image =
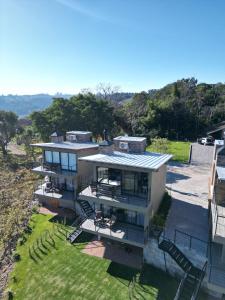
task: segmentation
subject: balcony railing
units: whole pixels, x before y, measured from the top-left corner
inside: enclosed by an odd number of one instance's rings
[[[112,199],[116,201],[133,205],[147,207],[149,202],[148,200],[148,196],[132,195],[125,193],[121,190],[121,186],[112,185],[103,183],[102,183],[95,182],[90,185],[90,190],[91,194],[98,198],[98,197],[104,197]],[[80,193],[84,195],[85,190]]]
[[[211,203],[212,219],[213,225],[214,223],[213,230],[214,228],[213,236],[217,235],[218,227],[219,226],[221,230],[222,227],[223,235],[224,237],[225,235],[225,222],[221,223],[219,222],[219,218],[224,218],[225,220],[225,215],[221,214],[219,210],[218,205],[215,198],[215,194],[214,192]],[[224,209],[225,211],[225,208]]]
[[[64,175],[68,176],[72,176],[76,175],[76,172],[73,167],[70,167],[64,166],[60,164],[53,164],[43,163],[42,165],[34,168],[33,171],[42,172],[50,172],[56,174]]]

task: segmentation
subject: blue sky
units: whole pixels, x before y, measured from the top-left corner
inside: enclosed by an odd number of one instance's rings
[[[0,0],[0,94],[30,94],[43,92],[52,94],[58,92],[75,93],[84,88],[93,88],[100,82],[109,82],[113,85],[120,86],[122,91],[138,91],[161,87],[170,82],[183,78],[195,76],[200,82],[225,82],[225,0],[90,0]]]

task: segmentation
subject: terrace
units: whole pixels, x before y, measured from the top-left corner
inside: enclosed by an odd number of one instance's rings
[[[112,226],[107,225],[108,221],[109,222],[108,218],[106,218],[100,223],[96,223],[95,219],[90,218],[83,222],[84,223],[80,226],[84,231],[104,237],[116,240],[125,243],[131,244],[135,246],[142,247],[144,247],[144,228],[142,227],[129,224],[120,222],[114,222],[116,223]]]
[[[44,184],[39,185],[37,189],[34,193],[34,195],[35,195],[42,199],[51,200],[51,199],[58,200],[59,207],[60,206],[61,206],[69,208],[73,208],[74,206],[74,201],[75,197],[74,196],[74,192],[63,189],[56,186],[52,186],[51,188],[47,188],[46,183],[42,183]]]

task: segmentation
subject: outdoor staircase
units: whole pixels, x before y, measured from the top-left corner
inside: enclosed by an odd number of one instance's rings
[[[74,243],[74,242],[82,232],[82,229],[79,227],[71,233],[68,237],[67,239],[71,244]]]
[[[176,262],[186,273],[192,269],[193,265],[190,261],[179,249],[179,248],[170,241],[168,240],[163,240],[159,245],[159,249],[160,249],[168,253]]]
[[[78,200],[78,202],[82,210],[87,217],[91,217],[89,216],[93,215],[94,211],[92,207],[91,206],[88,201],[84,200]]]
[[[79,217],[74,223],[74,224],[76,227],[76,229],[71,233],[70,234],[67,238],[67,239],[71,244],[75,242],[75,241],[82,232],[81,224],[82,226],[82,224],[87,218],[83,216]]]
[[[198,292],[205,274],[206,263],[202,270],[194,266],[191,262],[181,251],[172,241],[163,239],[159,244],[159,248],[170,255],[183,270],[185,273],[185,275],[180,284],[175,297],[174,300],[193,300],[197,299]]]

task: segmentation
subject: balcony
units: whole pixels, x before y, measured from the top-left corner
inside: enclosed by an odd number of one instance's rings
[[[117,222],[112,226],[108,226],[104,223],[98,224],[96,224],[94,219],[89,218],[85,220],[81,226],[82,230],[87,232],[118,241],[129,244],[139,247],[144,247],[144,228],[142,227],[137,226],[125,223]]]
[[[148,195],[141,197],[142,196],[131,195],[126,194],[122,191],[120,186],[116,184],[110,184],[94,183],[86,188],[80,193],[79,194],[79,199],[84,200],[95,202],[97,202],[111,206],[128,209],[132,209],[143,212],[145,210],[149,203],[147,196]]]
[[[71,170],[63,170],[60,164],[47,164],[47,163],[40,166],[33,168],[32,171],[39,174],[46,176],[52,176],[56,177],[61,175],[71,177],[76,176],[77,173],[75,171]]]
[[[46,187],[46,183],[42,183],[44,184],[39,185],[37,189],[36,191],[35,189],[34,195],[38,197],[41,201],[42,203],[47,204],[51,204],[51,200],[54,200],[54,205],[57,206],[68,208],[74,208],[74,203],[75,199],[74,192],[61,189],[57,188],[58,187],[48,188]]]

